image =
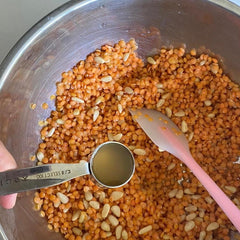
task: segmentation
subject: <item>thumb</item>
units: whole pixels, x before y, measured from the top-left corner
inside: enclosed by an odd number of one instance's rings
[[[0,172],[5,171],[16,168],[17,166],[15,161],[12,156],[4,146],[2,142],[0,140]],[[5,208],[8,209],[14,207],[16,200],[17,194],[10,194],[12,195],[0,196],[0,205]]]

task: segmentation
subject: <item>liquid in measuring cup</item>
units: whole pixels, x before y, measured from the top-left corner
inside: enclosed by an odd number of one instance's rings
[[[92,157],[92,173],[99,182],[104,185],[110,187],[119,186],[124,184],[130,179],[133,174],[134,170],[134,159],[130,151],[123,145],[119,143],[113,142],[114,143],[109,143],[105,145],[102,145]]]

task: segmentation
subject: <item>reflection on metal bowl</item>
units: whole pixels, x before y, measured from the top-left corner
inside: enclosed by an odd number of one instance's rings
[[[205,52],[210,50],[220,58],[226,71],[234,81],[239,82],[240,70],[239,64],[240,48],[240,7],[224,0],[197,0],[154,0],[150,1],[142,0],[117,1],[111,0],[86,0],[84,1],[72,1],[59,8],[43,19],[37,24],[16,44],[0,66],[0,137],[6,145],[18,162],[19,167],[30,167],[33,163],[29,161],[29,155],[34,153],[40,140],[38,121],[46,118],[54,107],[54,103],[49,98],[55,91],[56,82],[60,81],[62,72],[68,70],[89,53],[104,44],[109,43],[114,43],[121,39],[128,40],[135,37],[139,47],[138,52],[141,57],[155,53],[162,45],[178,47],[185,44],[187,49],[196,48]],[[38,213],[32,210],[32,192],[19,195],[16,207],[11,211],[0,210],[1,223],[4,230],[0,229],[2,237],[9,240],[48,239],[56,240],[63,238],[58,234],[46,231],[46,221],[38,216]],[[35,103],[39,106],[48,99],[49,109],[44,111],[38,106],[34,112],[29,109],[30,103]]]

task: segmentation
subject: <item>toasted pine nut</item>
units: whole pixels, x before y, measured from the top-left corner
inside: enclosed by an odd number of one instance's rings
[[[139,232],[139,236],[140,235],[144,234],[152,230],[152,225],[149,225],[139,230],[138,234]]]
[[[184,229],[186,232],[187,232],[192,230],[195,226],[195,222],[193,221],[189,221],[185,224]]]
[[[116,227],[119,223],[118,219],[114,216],[113,215],[109,215],[108,218],[109,222],[114,226]]]
[[[107,217],[110,210],[110,205],[109,204],[105,204],[103,207],[102,214],[102,218],[105,219]]]

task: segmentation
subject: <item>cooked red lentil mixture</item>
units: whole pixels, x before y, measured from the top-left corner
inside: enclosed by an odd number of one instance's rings
[[[146,135],[140,127],[132,118],[128,109],[145,107],[163,112],[177,124],[187,137],[192,155],[203,168],[240,209],[240,169],[238,158],[240,154],[240,87],[232,82],[219,65],[218,60],[205,54],[198,55],[195,49],[186,54],[184,48],[174,49],[161,49],[158,55],[147,58],[147,65],[134,53],[137,48],[135,41],[131,40],[127,43],[121,40],[114,47],[106,45],[87,56],[86,61],[80,61],[72,70],[63,73],[61,82],[57,83],[56,102],[56,110],[52,112],[41,132],[42,141],[36,154],[40,164],[53,163],[76,163],[82,160],[88,160],[89,156],[98,145],[108,140],[119,141],[129,147],[134,154],[136,162],[136,171],[131,181],[123,187],[116,189],[102,189],[95,185],[88,176],[80,177],[60,185],[40,190],[35,195],[34,201],[36,209],[40,210],[40,216],[47,218],[49,230],[62,233],[66,239],[74,240],[107,239],[111,240],[120,239],[124,240],[191,239],[208,240],[215,239],[229,240],[229,230],[235,229],[223,212],[185,165],[169,153],[161,151]]]

